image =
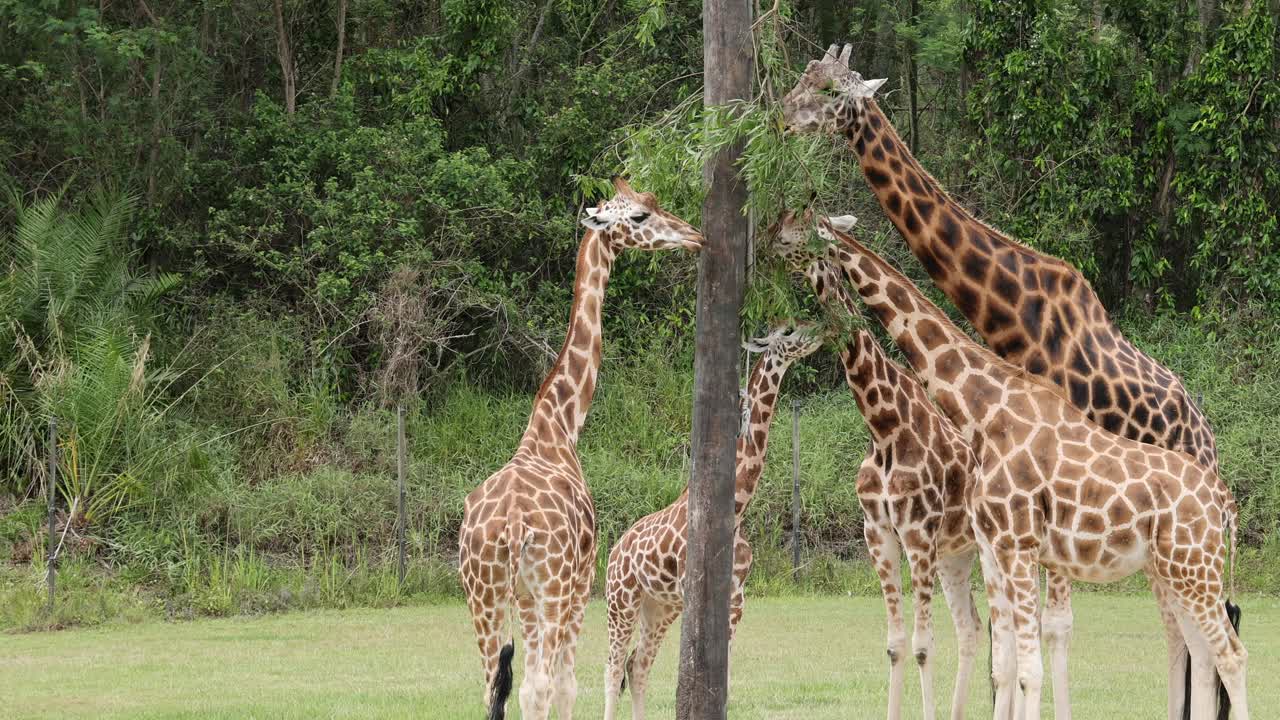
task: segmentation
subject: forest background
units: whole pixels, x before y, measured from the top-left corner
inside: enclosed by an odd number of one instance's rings
[[[744,135],[756,233],[744,334],[817,309],[768,254],[765,229],[783,208],[815,200],[825,212],[859,215],[861,232],[927,288],[929,283],[870,197],[850,151],[829,138],[781,136],[775,104],[807,61],[837,39],[853,43],[852,68],[888,80],[881,102],[924,165],[982,218],[1082,268],[1127,335],[1182,376],[1216,428],[1224,474],[1242,506],[1243,585],[1280,592],[1280,482],[1280,2],[1199,0],[883,0],[762,3],[757,24],[758,98],[734,113],[701,112],[701,4],[687,0],[199,0],[0,0],[0,622],[0,628],[37,628],[152,615],[183,617],[323,606],[380,605],[455,595],[456,536],[464,495],[507,460],[566,326],[581,208],[603,196],[617,171],[696,225],[705,152]],[[605,303],[605,367],[580,450],[599,513],[601,557],[629,523],[675,499],[687,481],[695,262],[685,254],[622,256]],[[832,355],[820,352],[785,383],[800,404],[804,568],[790,576],[790,401],[781,402],[766,475],[747,523],[757,549],[751,592],[877,592],[861,558],[861,522],[852,480],[868,439]],[[60,603],[49,613],[43,602],[47,422],[59,418]],[[408,413],[408,578],[396,578],[395,405]]]

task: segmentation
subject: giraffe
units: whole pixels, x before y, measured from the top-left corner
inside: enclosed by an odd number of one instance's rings
[[[595,569],[595,512],[575,448],[592,399],[601,358],[601,319],[603,300],[613,261],[626,248],[654,251],[679,248],[697,251],[703,238],[694,227],[661,209],[652,193],[637,193],[622,178],[615,178],[615,197],[587,210],[581,222],[587,228],[578,251],[573,302],[566,340],[552,368],[535,397],[530,418],[514,457],[467,496],[459,540],[459,570],[471,613],[485,673],[485,700],[491,720],[502,720],[512,684],[513,637],[502,643],[508,613],[518,613],[525,645],[524,676],[519,695],[522,717],[531,720],[547,719],[553,701],[561,720],[570,719],[577,692],[574,668],[576,642]]]
[[[844,136],[856,154],[868,183],[883,209],[935,283],[961,311],[987,343],[1002,358],[1063,388],[1071,402],[1106,429],[1131,439],[1187,453],[1211,471],[1218,472],[1216,441],[1210,426],[1178,376],[1131,344],[1114,324],[1086,278],[1068,262],[1038,252],[978,220],[921,167],[872,97],[885,80],[866,80],[848,68],[850,45],[837,58],[834,44],[822,59],[813,61],[784,100],[785,125],[791,132],[823,132]],[[1183,675],[1188,657],[1181,644],[1179,626],[1160,589],[1155,589],[1169,648],[1169,720],[1181,717]],[[1072,623],[1068,608],[1047,608],[1054,621],[1045,627],[1064,645],[1068,642]]]
[[[899,557],[904,548],[912,577],[915,618],[913,647],[920,670],[925,719],[934,718],[931,665],[932,623],[930,608],[935,564],[952,614],[957,637],[958,664],[950,718],[963,719],[974,656],[982,627],[968,584],[977,549],[965,504],[965,494],[977,467],[976,458],[950,421],[938,411],[918,382],[910,374],[887,357],[867,331],[859,329],[852,344],[840,353],[847,381],[872,436],[872,449],[859,468],[857,489],[864,516],[864,538],[881,582],[888,618],[890,672],[888,720],[899,719],[904,671],[905,632],[901,609]],[[803,272],[822,306],[857,317],[859,313],[840,270],[810,249],[808,238],[814,215],[811,206],[801,213],[787,211],[770,230],[773,250],[795,271]],[[1048,607],[1070,607],[1070,583],[1065,576],[1049,573]],[[828,218],[837,227],[848,232],[857,220],[852,216]],[[1065,675],[1054,674],[1055,698],[1066,697]],[[1065,663],[1065,655],[1054,654],[1054,663]]]
[[[969,442],[978,458],[979,470],[967,497],[991,607],[997,696],[996,718],[1039,718],[1042,672],[1036,605],[1037,563],[1077,580],[1109,583],[1142,570],[1166,594],[1196,666],[1213,664],[1239,718],[1249,718],[1244,684],[1247,654],[1232,625],[1225,578],[1228,551],[1234,564],[1237,507],[1230,491],[1218,475],[1188,455],[1114,434],[1090,420],[1058,386],[1000,358],[965,335],[902,274],[853,238],[824,223],[821,234],[839,241],[828,248],[828,257],[839,266],[903,352],[926,389]],[[1205,720],[1214,716],[1216,694],[1211,673],[1197,673],[1192,683],[1191,718]],[[1022,693],[1014,698],[1014,679]]]
[[[609,648],[605,671],[605,720],[616,718],[618,700],[628,681],[631,687],[633,720],[642,720],[645,715],[645,695],[649,673],[666,632],[682,610],[688,503],[688,489],[672,504],[635,522],[619,539],[610,553],[605,591],[608,617]],[[740,527],[763,470],[769,433],[782,379],[790,365],[820,349],[823,340],[807,327],[794,328],[780,327],[765,337],[743,344],[750,351],[763,353],[754,365],[741,399],[742,421],[736,449],[735,508],[737,528],[734,541],[733,586],[730,604],[730,643],[743,612],[745,582],[752,564],[752,550]],[[632,637],[638,631],[635,647],[628,655]]]

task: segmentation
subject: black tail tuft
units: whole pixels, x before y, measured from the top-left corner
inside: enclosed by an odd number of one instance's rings
[[[1231,703],[1230,698],[1221,680],[1220,676],[1217,676],[1217,686],[1219,702],[1218,720],[1227,720],[1230,714]],[[1225,604],[1225,607],[1228,618],[1238,637],[1242,615],[1242,609],[1228,600]]]
[[[512,662],[514,654],[514,640],[503,646],[500,652],[498,669],[494,677],[491,693],[491,702],[488,720],[504,720],[506,703],[510,695],[513,684]]]

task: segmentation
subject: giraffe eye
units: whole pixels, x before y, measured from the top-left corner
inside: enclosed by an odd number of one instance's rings
[[[644,222],[649,218],[651,214],[646,212],[647,213],[639,213],[630,217],[630,219],[633,223],[640,224]]]

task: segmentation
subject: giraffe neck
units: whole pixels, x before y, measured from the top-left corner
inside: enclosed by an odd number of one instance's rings
[[[889,444],[904,424],[911,421],[909,409],[899,401],[930,402],[919,383],[890,359],[868,331],[861,330],[840,353],[847,383],[876,445],[885,446]]]
[[[850,142],[857,155],[865,177],[885,212],[935,283],[981,331],[982,295],[986,290],[980,283],[976,288],[965,279],[966,257],[971,249],[979,250],[982,256],[989,256],[998,248],[1016,249],[1020,252],[1034,252],[974,218],[970,212],[953,199],[919,163],[875,102],[867,101],[863,121],[850,134]]]
[[[852,316],[857,316],[859,311],[854,299],[849,293],[841,271],[824,258],[817,258],[812,261],[806,269],[805,276],[820,303],[830,309],[842,309]]]
[[[835,233],[840,245],[833,245],[830,254],[858,291],[864,303],[874,313],[902,351],[915,374],[951,421],[969,440],[984,427],[1003,392],[1003,388],[1012,369],[963,333],[902,274],[873,252],[847,235]]]
[[[581,242],[577,259],[573,302],[565,342],[552,368],[535,397],[534,408],[525,432],[525,440],[534,439],[544,442],[563,442],[575,446],[592,401],[602,354],[602,306],[615,253],[597,231],[588,231]]]
[[[753,496],[763,469],[771,425],[776,406],[781,382],[791,361],[776,357],[772,351],[766,351],[758,360],[752,370],[747,384],[749,415],[743,434],[738,438],[735,489],[735,517],[740,522]]]

